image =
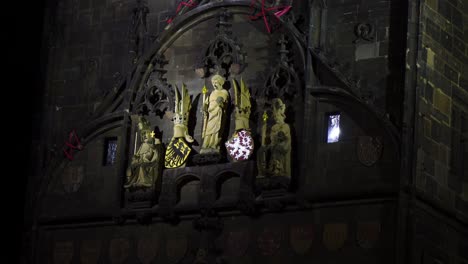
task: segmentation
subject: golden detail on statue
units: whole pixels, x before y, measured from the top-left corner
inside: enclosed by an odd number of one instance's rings
[[[143,117],[139,118],[138,126],[141,144],[135,154],[133,155],[131,163],[126,172],[127,181],[124,187],[129,188],[133,187],[138,188],[144,187],[148,188],[153,186],[159,176],[160,169],[159,164],[159,160],[161,159],[162,149],[161,141],[153,136],[156,134],[151,130],[149,122]]]
[[[208,99],[203,92],[203,107],[202,109],[204,117],[203,131],[202,132],[203,144],[200,152],[201,154],[208,153],[220,153],[220,144],[221,136],[226,116],[226,108],[228,103],[229,95],[228,91],[222,88],[226,79],[216,73],[211,79],[214,90],[213,89]]]

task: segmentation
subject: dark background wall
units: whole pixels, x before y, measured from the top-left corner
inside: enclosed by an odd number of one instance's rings
[[[22,237],[24,226],[25,206],[27,186],[30,181],[33,170],[32,161],[33,157],[31,150],[33,139],[38,137],[40,119],[41,99],[44,95],[43,72],[43,59],[41,51],[43,34],[44,6],[45,1],[39,0],[29,3],[27,7],[22,2],[12,1],[6,3],[5,9],[10,11],[3,16],[5,24],[3,36],[5,49],[4,56],[5,60],[3,79],[5,84],[2,97],[10,103],[4,103],[4,113],[2,120],[8,125],[4,127],[10,132],[5,131],[13,140],[4,140],[4,148],[6,152],[6,164],[15,171],[11,176],[4,179],[6,186],[13,188],[6,193],[5,197],[15,197],[3,205],[10,216],[6,218],[9,227],[7,232],[9,243],[7,256],[11,256],[12,263],[19,263],[21,253]],[[11,102],[8,98],[12,98]]]
[[[19,105],[9,109],[7,122],[14,125],[13,137],[7,137],[8,154],[14,157],[12,165],[18,170],[14,176],[4,178],[15,187],[16,199],[8,204],[12,206],[15,234],[23,230],[23,215],[30,216],[32,201],[23,199],[25,192],[31,193],[41,173],[36,173],[46,167],[51,155],[61,154],[60,149],[68,131],[91,115],[114,85],[132,66],[131,57],[128,51],[128,29],[131,17],[130,11],[134,1],[73,1],[52,1],[35,1],[26,8],[17,2],[12,8],[8,37],[13,52],[9,52],[11,73],[6,78],[13,80],[15,85],[5,89],[5,98],[15,98]],[[468,55],[467,38],[468,5],[461,0],[421,0],[420,35],[417,57],[417,87],[406,87],[417,91],[415,107],[416,115],[414,182],[418,194],[412,198],[418,198],[410,206],[408,229],[410,263],[424,263],[435,260],[445,263],[466,261],[467,232],[462,226],[467,216],[468,169],[467,152]],[[403,56],[405,32],[398,31],[405,28],[406,17],[401,16],[409,1],[329,1],[327,34],[322,35],[325,51],[339,62],[342,72],[362,78],[366,92],[372,92],[378,105],[389,113],[391,120],[400,125],[401,113],[409,110],[401,108]],[[172,57],[169,75],[173,80],[193,77],[192,58],[196,51],[187,49],[187,44],[200,36],[187,34],[167,53],[174,52],[184,56]],[[155,36],[161,32],[176,6],[176,1],[150,1],[148,21],[150,35]],[[362,214],[369,217],[364,206],[361,210],[345,209],[328,214],[317,210],[317,216],[307,215],[319,230],[329,221],[347,221],[351,224]],[[338,180],[320,178],[318,172],[307,180],[312,184],[322,181],[328,186],[330,182],[339,185],[363,175],[362,168],[357,167],[351,177],[346,177],[350,170],[343,167],[334,170]],[[355,37],[353,30],[357,22],[374,21],[377,26],[374,41],[353,43]],[[388,233],[397,231],[393,201],[388,213],[377,212],[374,217],[385,219],[385,247],[393,251],[393,236]],[[346,157],[354,155],[353,139],[349,139],[342,147],[324,146],[324,157]],[[383,174],[372,174],[377,179],[389,179],[391,187],[395,189],[398,166],[378,167]],[[87,239],[86,234],[78,234],[72,230],[68,233],[51,229],[49,237],[63,241],[68,235],[75,236],[77,245]],[[347,254],[369,260],[377,256],[369,253],[368,258],[360,254],[348,240]],[[114,232],[134,237],[131,226]],[[19,252],[21,235],[14,235],[13,245]],[[83,164],[94,160],[93,155],[79,157]],[[103,230],[102,237],[111,240],[113,231]],[[255,37],[253,33],[241,33],[244,41]],[[357,135],[363,133],[353,124],[348,124]],[[93,151],[102,148],[102,141],[98,141],[95,147],[89,146]],[[390,262],[393,258],[379,251],[380,257],[384,256]],[[94,172],[104,179],[111,174]],[[18,107],[26,110],[27,115],[19,114]],[[386,161],[392,160],[388,151],[384,156]],[[27,218],[25,226],[30,228],[31,219]],[[324,112],[335,109],[325,105]],[[270,215],[271,223],[279,220]],[[51,211],[61,208],[50,206]],[[62,202],[61,198],[54,198],[56,202]]]

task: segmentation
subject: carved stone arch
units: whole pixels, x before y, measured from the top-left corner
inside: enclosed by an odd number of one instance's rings
[[[131,80],[127,87],[130,98],[127,98],[126,103],[123,107],[134,113],[137,92],[144,88],[146,82],[158,61],[169,47],[183,34],[190,29],[202,22],[217,17],[224,9],[228,8],[230,13],[234,15],[245,15],[247,16],[251,14],[251,1],[239,0],[228,0],[228,1],[208,3],[197,7],[182,15],[176,17],[173,21],[159,37],[155,41],[143,57],[141,57],[131,74]],[[301,61],[305,71],[306,65],[305,52],[305,41],[304,37],[295,27],[290,21],[279,18],[285,29],[287,35],[290,36],[292,41],[297,48]],[[268,13],[269,16],[273,16],[273,14]],[[258,4],[255,5],[260,8]]]
[[[187,173],[179,176],[175,181],[176,200],[176,204],[177,204],[181,201],[182,195],[182,188],[191,182],[201,182],[201,179],[196,175],[188,173]]]
[[[225,182],[231,179],[238,178],[239,180],[239,185],[241,176],[237,173],[229,170],[224,170],[220,172],[215,176],[216,192],[216,198],[217,200],[221,197],[222,193],[221,194],[223,184],[227,183]]]

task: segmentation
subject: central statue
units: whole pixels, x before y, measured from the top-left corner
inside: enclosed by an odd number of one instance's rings
[[[229,94],[227,90],[223,89],[223,87],[225,80],[221,75],[216,74],[211,79],[213,90],[208,98],[205,98],[206,90],[203,94],[203,108],[204,120],[202,133],[203,143],[200,153],[202,154],[209,153],[220,153],[220,143],[224,124],[226,117],[226,110],[228,102]]]

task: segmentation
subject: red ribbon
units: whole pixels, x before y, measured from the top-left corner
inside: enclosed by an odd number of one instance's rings
[[[261,12],[249,17],[251,20],[255,20],[259,18],[259,17],[263,17],[264,22],[268,33],[271,33],[271,31],[269,23],[267,20],[266,13],[269,12],[273,12],[273,13],[277,19],[278,19],[285,14],[291,9],[292,5],[286,5],[282,6],[278,5],[279,6],[273,6],[266,8],[265,5],[265,0],[262,0],[261,5]],[[255,8],[255,2],[258,0],[252,0],[250,7],[254,10]]]
[[[166,21],[168,24],[172,23],[173,20],[178,14],[184,5],[185,6],[190,7],[194,7],[198,4],[197,3],[193,3],[193,0],[189,0],[188,2],[183,1],[178,4],[176,11],[176,15],[173,17],[167,19]]]
[[[69,160],[73,160],[73,150],[81,150],[83,149],[83,145],[81,145],[80,141],[77,135],[75,130],[74,130],[70,132],[69,135],[68,141],[65,142],[65,146],[63,149],[63,151],[66,156]]]

